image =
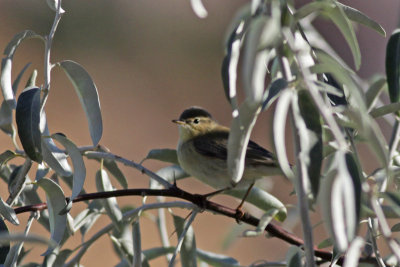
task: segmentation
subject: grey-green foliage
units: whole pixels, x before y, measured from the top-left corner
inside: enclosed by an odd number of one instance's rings
[[[365,251],[373,251],[380,265],[385,264],[376,241],[379,232],[390,249],[387,265],[393,261],[400,262],[399,246],[392,233],[400,230],[399,224],[389,225],[387,218],[400,218],[400,199],[397,189],[399,183],[400,165],[398,147],[400,136],[399,109],[400,53],[399,30],[394,31],[389,40],[386,53],[386,76],[363,81],[357,74],[362,57],[353,24],[361,24],[384,36],[386,31],[367,15],[336,0],[319,0],[295,8],[290,1],[254,0],[239,10],[228,28],[221,74],[225,94],[234,114],[228,145],[228,164],[233,184],[240,180],[244,170],[245,152],[253,129],[261,112],[273,110],[273,138],[276,156],[284,176],[293,184],[294,192],[282,192],[288,194],[295,193],[302,226],[304,246],[287,248],[286,257],[267,262],[262,266],[315,266],[313,229],[309,214],[317,207],[323,211],[319,220],[324,222],[328,234],[318,246],[331,252],[331,256],[322,260],[334,263],[345,255],[345,266],[356,266]],[[174,149],[152,149],[139,165],[113,154],[104,147],[98,145],[102,137],[103,129],[99,92],[87,69],[73,61],[51,62],[50,54],[53,39],[62,14],[69,16],[61,7],[61,0],[46,2],[55,13],[53,24],[47,36],[42,36],[29,29],[16,34],[5,48],[1,66],[0,82],[3,98],[0,108],[0,129],[11,137],[13,146],[0,153],[0,176],[10,195],[0,196],[0,263],[12,266],[77,266],[86,253],[101,238],[107,234],[119,259],[115,266],[150,266],[153,259],[163,257],[166,264],[172,265],[179,260],[185,266],[208,264],[215,266],[244,266],[231,255],[221,255],[200,247],[195,238],[197,210],[194,205],[181,201],[167,202],[160,196],[154,201],[144,198],[142,206],[125,210],[118,207],[117,198],[85,200],[83,208],[73,219],[69,213],[73,203],[85,189],[86,160],[96,159],[100,166],[95,178],[98,192],[113,191],[117,187],[109,177],[110,173],[124,190],[128,187],[128,181],[116,162],[122,162],[145,173],[151,178],[150,189],[173,188],[172,182],[189,177],[180,166]],[[91,145],[80,147],[62,134],[51,133],[46,117],[46,103],[51,90],[58,90],[50,81],[51,68],[62,67],[80,101],[87,119]],[[12,82],[14,56],[20,44],[32,38],[43,40],[45,50],[43,71],[33,71],[24,89],[18,96],[18,85],[31,64],[26,64]],[[243,236],[262,235],[265,226],[274,220],[285,221],[287,214],[286,203],[260,188],[253,188],[247,201],[264,212],[256,229],[246,231]],[[338,28],[352,53],[355,70],[344,64],[312,26],[312,17],[323,17]],[[23,233],[9,232],[5,219],[14,224],[19,224],[19,215],[12,209],[19,205],[32,205],[46,201],[40,197],[40,190],[45,192],[48,210],[32,214]],[[158,229],[162,243],[143,250],[141,243],[144,236],[142,217]],[[41,263],[28,262],[23,245],[27,242],[48,244]],[[375,160],[374,171],[369,173],[360,156],[359,144],[366,144],[370,148],[366,157]],[[386,140],[376,119],[383,116],[393,129],[390,140]],[[155,172],[144,168],[141,164],[147,160],[159,160],[169,165]],[[182,208],[192,210],[187,220],[161,211],[167,209]],[[205,19],[208,13],[201,0],[191,0],[194,13]],[[65,246],[67,240],[78,230],[82,233],[82,244],[74,248]],[[37,221],[49,232],[48,236],[39,237],[30,231],[30,226]],[[169,240],[168,220],[174,222],[179,241]],[[92,228],[102,217],[108,217],[111,223],[94,233]],[[290,129],[294,138],[294,152],[286,150],[286,136]],[[234,189],[223,193],[240,199],[246,192]],[[65,183],[73,192],[67,202],[63,187]],[[36,75],[44,75],[44,85],[36,85]],[[29,170],[36,170],[35,182],[28,177]],[[358,227],[363,220],[368,221],[368,230]],[[152,209],[160,209],[157,216],[145,212]],[[23,151],[16,141],[15,124]],[[390,98],[391,104],[382,104],[386,95]],[[25,164],[15,163],[21,157],[25,159]]]

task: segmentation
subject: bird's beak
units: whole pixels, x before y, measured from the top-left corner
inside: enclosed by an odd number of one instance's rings
[[[181,120],[177,120],[175,119],[173,120],[172,121],[172,122],[180,125],[184,125],[185,123],[185,122]]]

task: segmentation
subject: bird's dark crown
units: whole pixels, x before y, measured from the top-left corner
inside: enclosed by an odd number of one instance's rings
[[[193,106],[195,107],[191,107],[183,111],[184,112],[180,115],[179,120],[183,121],[188,119],[190,118],[199,117],[203,117],[212,118],[211,114],[205,110],[199,107]]]

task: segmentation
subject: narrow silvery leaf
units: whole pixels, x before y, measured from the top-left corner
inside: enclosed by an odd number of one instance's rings
[[[182,246],[180,251],[182,266],[193,267],[197,266],[196,243],[194,232],[193,228],[192,228],[190,220],[186,221],[186,220],[178,216],[173,215],[173,219],[177,234],[181,238],[183,234],[184,236],[182,243]],[[196,212],[193,212],[192,217],[193,217]],[[170,264],[171,266],[171,261]]]
[[[10,250],[10,242],[3,244],[0,245],[0,265],[4,263]],[[9,233],[9,232],[8,228],[3,219],[0,219],[0,235],[4,235],[4,234],[8,235]]]
[[[60,4],[59,4],[61,0],[46,0],[47,3],[51,10],[55,11],[56,13]],[[59,13],[61,14],[65,13],[65,10],[62,9],[60,5],[60,9]]]
[[[356,157],[357,156],[351,153],[346,153],[345,157],[346,161],[346,165],[354,186],[355,210],[356,221],[358,222],[360,218],[361,206],[362,182],[364,181],[364,177],[363,177],[361,168],[357,162]]]
[[[10,150],[6,150],[6,151],[0,154],[0,166],[2,166],[8,162],[10,160],[18,156],[17,155],[15,152],[14,152]]]
[[[374,30],[380,34],[385,37],[386,33],[382,26],[360,11],[352,7],[344,5],[344,4],[337,2],[336,2],[343,10],[347,17],[351,20],[366,26]]]
[[[373,118],[377,118],[393,113],[399,113],[400,107],[400,103],[398,102],[396,103],[394,103],[388,104],[378,108],[372,109],[370,113],[369,113]]]
[[[265,52],[258,52],[260,48],[266,48],[274,45],[279,40],[280,34],[280,13],[278,9],[273,11],[274,17],[268,18],[264,16],[259,16],[252,20],[251,24],[249,26],[249,30],[245,39],[243,66],[243,77],[245,93],[247,98],[259,103],[262,101],[264,89],[262,76],[265,78],[266,68],[267,51],[263,50]]]
[[[386,51],[386,73],[390,99],[392,103],[398,103],[400,99],[400,29],[396,29],[391,35],[387,44]]]
[[[46,195],[49,217],[50,227],[51,239],[59,245],[62,240],[66,228],[67,220],[67,215],[59,213],[65,208],[66,204],[65,197],[63,192],[60,186],[51,180],[44,178],[37,182],[38,186],[39,186],[45,191]],[[53,251],[53,247],[49,247],[43,255],[48,255]]]
[[[227,161],[228,169],[230,175],[232,184],[237,184],[241,180],[244,170],[245,158],[247,146],[250,139],[251,132],[255,124],[257,117],[261,110],[260,104],[254,103],[250,102],[252,101],[245,100],[242,104],[239,110],[235,110],[233,113],[234,117],[231,125],[231,129],[229,134],[228,143]]]
[[[87,117],[88,121],[91,138],[94,146],[98,144],[101,138],[103,130],[102,119],[101,114],[100,103],[98,94],[96,86],[94,82],[86,70],[80,65],[73,61],[67,60],[61,62],[60,65],[65,71],[72,83],[79,98]]]
[[[15,225],[19,225],[19,221],[13,208],[2,200],[0,196],[0,212],[1,216]]]
[[[246,202],[250,203],[264,211],[267,212],[271,210],[278,210],[278,212],[275,216],[275,219],[282,222],[286,219],[287,214],[287,210],[285,206],[279,199],[265,191],[255,187],[253,187],[250,192],[247,198],[246,197]],[[248,189],[234,189],[232,190],[228,190],[222,193],[233,196],[238,198],[242,200],[247,190]]]
[[[73,251],[69,249],[64,249],[66,250],[62,250],[59,252],[58,253],[55,260],[53,264],[53,266],[61,266],[65,263],[67,259],[73,252]]]
[[[343,267],[349,267],[358,266],[359,259],[361,255],[361,252],[365,242],[363,238],[358,236],[352,241],[347,252],[345,256],[345,261],[344,259]]]
[[[320,181],[320,175],[323,157],[322,152],[323,147],[322,138],[322,128],[320,115],[318,110],[307,90],[299,90],[298,93],[298,105],[300,112],[300,114],[304,121],[306,127],[306,131],[300,131],[299,134],[301,136],[305,134],[309,136],[310,140],[307,148],[304,148],[305,142],[301,142],[300,147],[301,145],[302,149],[303,157],[307,154],[310,161],[306,162],[308,174],[314,199],[316,199],[318,194]]]
[[[275,114],[273,122],[273,133],[275,149],[278,160],[281,168],[286,177],[290,179],[294,177],[293,171],[291,169],[287,155],[286,150],[285,134],[286,130],[286,122],[287,116],[291,101],[291,99],[293,96],[291,90],[286,90],[282,92],[282,93],[279,99],[276,107]]]
[[[13,118],[12,114],[12,110],[10,106],[8,105],[6,100],[4,100],[1,105],[0,108],[0,129],[4,131],[5,133],[10,135],[13,136],[15,131],[13,126],[12,123]],[[30,65],[28,62],[18,75],[13,84],[12,85],[13,92],[15,96],[20,80],[26,70]]]
[[[51,169],[55,171],[58,175],[64,177],[68,177],[72,175],[72,170],[68,162],[66,153],[57,147],[52,138],[47,138],[50,134],[47,123],[46,116],[44,110],[41,115],[41,122],[44,126],[42,130],[42,134],[47,137],[43,137],[41,145],[42,149],[42,153],[43,159]]]
[[[12,206],[12,205],[19,196],[23,190],[26,184],[27,177],[27,173],[28,173],[32,165],[32,161],[30,159],[26,159],[23,165],[21,166],[16,167],[11,174],[8,183],[8,188],[10,195],[6,202],[10,205]]]
[[[305,5],[298,9],[294,15],[295,20],[300,20],[305,17],[311,14],[311,13],[318,12],[324,9],[334,8],[333,7],[335,6],[333,4],[326,1],[322,2],[323,1],[318,1],[316,2],[311,2]]]
[[[114,176],[121,186],[125,189],[128,187],[128,184],[124,174],[122,172],[119,168],[115,161],[109,160],[104,160],[103,164],[105,168],[106,169]]]
[[[108,198],[100,200],[103,204],[104,208],[105,208],[108,215],[116,227],[120,230],[122,230],[121,225],[122,213],[118,205],[117,200],[115,197],[111,197],[113,198]],[[107,172],[103,170],[99,170],[96,174],[96,185],[97,189],[99,192],[108,191],[113,191],[115,190],[112,185],[109,179]]]
[[[227,267],[242,266],[237,260],[231,257],[207,251],[201,250],[202,249],[197,249],[197,255],[199,259],[205,262],[211,266],[222,267]]]
[[[333,244],[333,242],[331,238],[328,238],[324,240],[319,243],[317,247],[320,249],[325,249],[323,248],[331,247]]]
[[[133,246],[134,250],[133,261],[133,266],[137,267],[141,267],[142,265],[142,255],[141,240],[141,236],[140,229],[139,220],[137,220],[132,224],[132,228]]]
[[[366,105],[369,111],[372,109],[379,98],[380,94],[386,86],[386,79],[382,77],[376,79],[370,86],[366,92],[365,96],[366,100]]]
[[[31,38],[41,38],[43,41],[43,38],[32,31],[26,30],[17,34],[16,34],[7,46],[4,51],[5,58],[3,58],[1,66],[2,66],[0,81],[1,86],[4,99],[8,104],[11,109],[15,109],[16,103],[14,92],[12,86],[11,76],[12,68],[12,60],[14,55],[17,48],[23,40]]]
[[[42,161],[41,150],[41,134],[39,124],[40,126],[40,89],[37,87],[27,87],[21,94],[18,99],[16,110],[16,121],[20,140],[25,152],[31,159],[40,163]]]
[[[13,242],[26,242],[42,244],[49,245],[53,249],[56,245],[53,241],[45,238],[39,235],[29,234],[31,235],[20,234],[16,234],[0,233],[0,245],[8,244],[10,241]]]
[[[347,42],[352,52],[353,56],[354,62],[356,69],[359,69],[361,64],[361,55],[360,50],[353,26],[349,20],[340,6],[335,2],[331,3],[335,3],[335,7],[331,9],[324,11],[323,14],[331,19],[334,24],[336,25],[343,35]]]
[[[178,162],[177,153],[175,149],[153,149],[151,150],[150,150],[145,159],[142,160],[142,162],[145,160],[150,159],[161,160],[159,161],[167,162],[175,164],[179,164]]]
[[[195,14],[200,18],[206,18],[208,14],[208,13],[203,4],[201,0],[190,0],[192,8]]]
[[[77,196],[81,193],[85,181],[86,175],[86,170],[84,162],[81,154],[79,150],[76,145],[64,136],[60,134],[54,134],[50,137],[61,143],[65,147],[67,152],[71,159],[74,170],[73,177],[73,183],[72,194],[70,200],[71,201]]]

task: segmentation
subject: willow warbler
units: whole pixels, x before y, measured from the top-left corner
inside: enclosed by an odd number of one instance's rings
[[[183,111],[178,120],[171,121],[179,125],[179,140],[177,148],[178,161],[183,170],[190,175],[218,190],[228,189],[233,187],[230,176],[227,169],[227,148],[229,132],[229,128],[219,124],[214,120],[209,112],[199,107],[191,107]],[[235,187],[237,189],[246,189],[250,190],[256,179],[274,175],[282,174],[277,161],[272,153],[258,145],[254,141],[250,141],[247,148],[245,159],[245,170],[241,180]]]

